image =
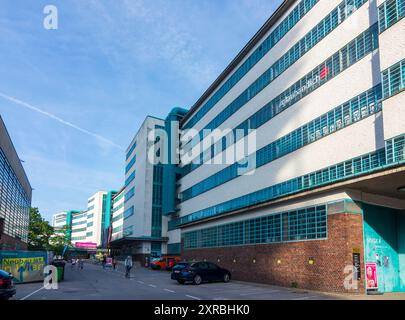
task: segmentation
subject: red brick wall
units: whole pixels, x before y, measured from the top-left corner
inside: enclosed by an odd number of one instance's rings
[[[11,237],[5,234],[1,234],[0,243],[0,250],[27,250],[27,244],[21,241]]]
[[[280,244],[274,244],[191,250],[182,250],[182,256],[189,260],[204,260],[211,261],[231,271],[233,279],[278,285],[286,287],[292,287],[294,282],[299,288],[331,292],[348,292],[344,287],[344,279],[348,276],[344,274],[345,266],[353,264],[353,249],[360,249],[362,274],[359,283],[359,290],[350,292],[364,293],[363,236],[363,227],[362,214],[336,214],[328,216],[328,239],[324,240],[293,242]],[[314,264],[309,264],[309,258],[314,258]]]

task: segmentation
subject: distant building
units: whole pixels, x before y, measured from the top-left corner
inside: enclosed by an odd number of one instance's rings
[[[32,189],[23,167],[11,140],[4,123],[0,116],[0,250],[10,250],[27,249],[29,218],[31,203]]]
[[[111,223],[111,217],[112,199],[116,192],[114,191],[99,191],[90,197],[87,203],[88,207],[86,211],[66,211],[53,215],[52,224],[55,229],[55,234],[61,234],[61,230],[65,230],[66,237],[74,246],[85,247],[85,244],[94,244],[98,247],[107,247]]]
[[[155,165],[148,160],[148,136],[151,130],[164,128],[164,120],[148,116],[145,120],[129,146],[126,153],[125,186],[123,191],[124,197],[117,206],[121,206],[123,201],[124,210],[122,213],[122,220],[120,215],[115,215],[114,219],[122,221],[122,227],[120,222],[115,225],[113,235],[114,240],[111,243],[112,248],[119,248],[123,255],[131,255],[137,260],[144,262],[146,257],[155,256],[159,256],[166,253],[167,233],[163,228],[167,228],[167,222],[163,222],[164,218],[162,215],[162,188],[163,170],[162,165]]]

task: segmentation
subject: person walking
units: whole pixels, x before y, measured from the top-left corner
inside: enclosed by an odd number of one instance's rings
[[[72,258],[71,263],[71,267],[73,270],[76,263],[76,259]]]
[[[84,264],[83,259],[79,259],[78,266],[79,269],[83,270],[83,268]]]
[[[102,260],[102,264],[104,271],[106,267],[106,255],[104,255]]]
[[[116,266],[117,262],[114,256],[112,259],[113,270],[116,271]]]
[[[132,257],[130,256],[128,256],[125,261],[125,267],[126,271],[125,276],[126,278],[130,278],[130,270],[131,270],[133,266]]]

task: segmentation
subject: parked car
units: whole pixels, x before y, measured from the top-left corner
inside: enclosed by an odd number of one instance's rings
[[[13,276],[12,274],[2,270],[0,270],[0,300],[7,300],[12,297],[16,294],[16,290],[15,285],[13,280]]]
[[[155,270],[171,270],[177,263],[181,261],[181,258],[177,256],[167,256],[159,259],[155,259],[151,261],[151,268]]]
[[[203,282],[221,281],[225,282],[229,282],[231,279],[231,273],[229,270],[222,268],[215,264],[210,262],[179,262],[173,269],[171,275],[171,279],[176,280],[181,284],[190,281],[197,285],[201,284]]]

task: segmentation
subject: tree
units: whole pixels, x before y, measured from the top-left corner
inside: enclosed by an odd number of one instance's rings
[[[53,235],[54,231],[48,222],[42,218],[38,208],[30,208],[30,219],[28,237],[28,248],[31,250],[48,250],[50,237]]]
[[[38,209],[39,208],[30,208],[30,218],[28,238],[28,246],[29,250],[52,251],[57,254],[61,254],[65,245],[71,245],[70,242],[66,238],[67,227],[63,228],[56,233],[55,230],[45,219],[43,219]]]

